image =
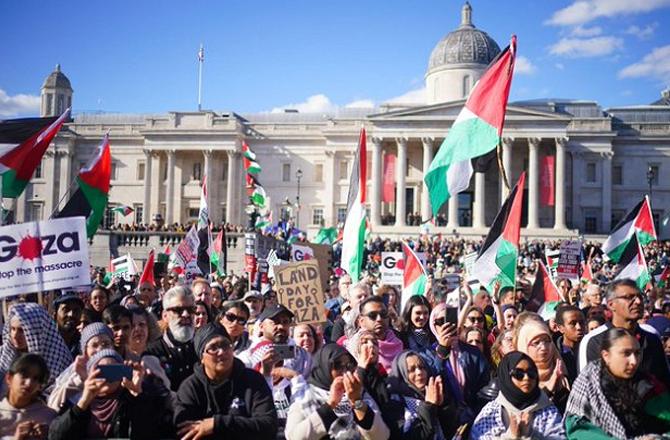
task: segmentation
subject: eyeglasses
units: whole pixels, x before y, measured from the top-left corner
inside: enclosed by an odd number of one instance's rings
[[[521,380],[525,377],[527,377],[532,380],[536,380],[538,376],[538,374],[536,370],[525,370],[518,368],[513,368],[510,372],[510,377],[511,377],[517,380]]]
[[[389,316],[388,311],[383,310],[379,312],[374,311],[363,315],[373,321],[377,320],[378,317],[381,317],[383,319],[387,319]]]
[[[474,322],[480,323],[485,321],[485,318],[482,316],[468,316],[467,318],[469,321]]]
[[[613,298],[616,299],[620,299],[624,300],[628,303],[633,303],[636,299],[639,300],[641,301],[639,302],[643,302],[643,298],[642,295],[638,294],[632,294],[634,295],[617,296]]]
[[[149,287],[143,287],[145,288],[140,288],[140,291],[152,291],[153,289]]]
[[[241,325],[245,325],[247,322],[247,318],[233,314],[234,313],[225,313],[224,315],[225,319],[232,323],[232,322],[236,322]]]
[[[350,371],[351,372],[355,371],[356,367],[356,363],[355,363],[351,361],[338,362],[336,361],[333,365],[333,369],[337,371],[338,372]]]
[[[551,345],[552,341],[549,337],[544,337],[542,338],[536,339],[530,342],[529,345],[537,349],[538,349],[542,346],[546,346]]]
[[[446,323],[446,319],[444,318],[438,318],[434,320],[435,327],[436,326],[440,327],[442,326]]]
[[[182,315],[185,311],[190,315],[194,314],[196,310],[196,306],[177,306],[173,307],[170,307],[166,309],[167,311],[172,312],[178,315]]]
[[[232,348],[232,344],[228,342],[222,342],[217,344],[213,344],[205,348],[205,352],[209,354],[214,355],[220,353],[224,353],[228,351]]]

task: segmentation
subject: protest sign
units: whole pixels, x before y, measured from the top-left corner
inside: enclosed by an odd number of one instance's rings
[[[557,270],[556,271],[558,276],[574,280],[579,280],[579,270],[582,244],[580,240],[565,240],[561,242],[560,253]]]
[[[176,249],[175,256],[176,262],[180,267],[185,268],[189,262],[196,259],[198,247],[200,242],[195,225],[194,224]]]
[[[462,257],[462,262],[466,272],[468,285],[473,293],[477,293],[480,289],[481,286],[479,281],[473,274],[474,265],[476,260],[478,256],[478,252],[472,252]]]
[[[547,248],[545,250],[545,257],[547,262],[546,266],[548,270],[550,276],[554,281],[557,276],[557,270],[560,254],[560,250],[554,250]]]
[[[381,257],[381,262],[380,271],[382,284],[402,286],[403,282],[404,264],[404,257],[403,252],[382,252]]]
[[[294,313],[296,323],[317,323],[326,321],[326,313],[324,305],[326,299],[321,284],[319,262],[315,259],[298,262],[292,262],[274,267],[275,277],[275,287],[278,301]]]
[[[314,258],[314,251],[308,246],[293,244],[291,248],[291,261],[300,261],[312,259]]]
[[[88,246],[85,221],[84,217],[70,217],[39,222],[32,222],[0,227],[0,297],[58,289],[63,289],[75,286],[90,285]]]
[[[135,263],[129,252],[125,255],[111,261],[112,272],[111,274],[112,278],[122,278],[129,281],[132,276],[137,274],[137,268]]]

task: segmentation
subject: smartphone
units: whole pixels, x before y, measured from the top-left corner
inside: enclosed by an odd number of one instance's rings
[[[291,345],[283,344],[275,344],[273,347],[275,352],[279,358],[283,360],[288,359],[293,359],[295,356],[295,346]]]
[[[457,327],[458,325],[458,309],[454,307],[446,307],[445,310],[445,322],[450,323]]]
[[[132,378],[132,367],[127,365],[119,364],[114,364],[112,365],[100,365],[97,367],[100,371],[99,377],[104,378],[108,382],[117,382],[121,381],[123,377],[130,379]]]

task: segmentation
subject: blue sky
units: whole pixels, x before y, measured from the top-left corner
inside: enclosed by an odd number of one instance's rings
[[[321,111],[346,106],[376,105],[395,98],[420,101],[429,54],[438,41],[460,23],[461,0],[368,0],[181,1],[21,1],[1,1],[0,52],[0,118],[38,114],[39,87],[58,62],[74,87],[74,112],[101,111],[132,113],[152,113],[197,109],[197,51],[201,42],[205,45],[203,108],[242,113],[268,111],[284,107]],[[473,22],[504,47],[512,33],[517,33],[519,56],[511,100],[551,97],[596,100],[604,106],[647,104],[659,98],[661,90],[670,84],[670,0],[493,1],[473,0]]]

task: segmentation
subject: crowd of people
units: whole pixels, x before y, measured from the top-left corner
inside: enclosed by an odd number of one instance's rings
[[[540,315],[525,309],[539,260],[558,243],[534,241],[523,244],[519,252],[517,287],[495,285],[472,292],[463,274],[462,256],[478,250],[480,241],[426,235],[409,243],[424,255],[431,278],[426,295],[415,295],[403,302],[398,287],[380,284],[378,268],[381,251],[397,250],[401,243],[374,237],[366,244],[365,274],[359,282],[335,269],[325,289],[327,318],[321,323],[298,323],[292,312],[279,303],[272,285],[250,286],[245,274],[196,279],[188,283],[176,272],[157,274],[156,284],[129,279],[104,284],[104,270],[91,270],[96,283],[84,292],[53,292],[40,300],[33,294],[7,300],[0,352],[0,438],[30,439],[139,438],[352,439],[509,439],[662,438],[670,433],[670,289],[652,282],[642,291],[631,279],[613,280],[616,266],[604,260],[597,245],[584,246],[594,275],[586,281],[557,280],[563,298],[553,313]],[[669,262],[670,242],[655,242],[645,249],[651,271],[658,275]],[[454,294],[440,280],[448,273],[461,274],[462,283],[456,290],[458,308],[445,300]]]

